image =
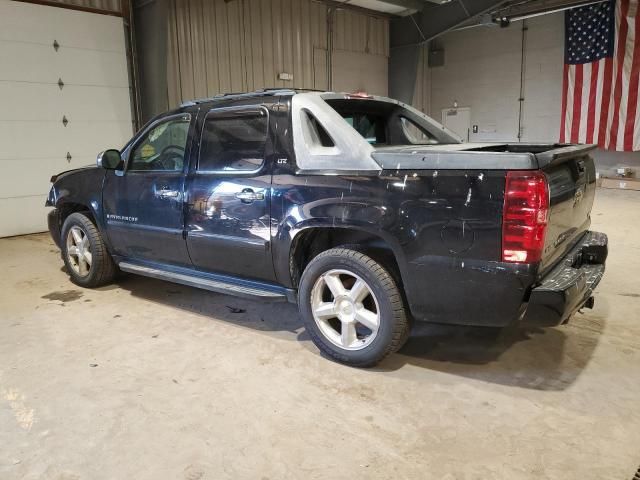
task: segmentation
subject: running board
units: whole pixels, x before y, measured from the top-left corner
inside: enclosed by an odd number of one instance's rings
[[[123,271],[207,290],[219,293],[232,295],[255,300],[280,301],[296,303],[296,298],[295,291],[281,287],[262,284],[255,282],[249,282],[245,285],[241,285],[228,281],[226,277],[208,274],[198,275],[193,275],[186,273],[182,273],[131,263],[126,261],[122,261],[117,265]]]

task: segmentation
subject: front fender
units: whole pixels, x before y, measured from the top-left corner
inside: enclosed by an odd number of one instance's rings
[[[63,212],[66,210],[76,211],[80,209],[84,209],[89,210],[98,228],[101,233],[105,231],[106,225],[104,221],[102,198],[102,187],[106,171],[102,169],[92,168],[72,171],[58,177],[52,186],[45,204],[47,206],[54,206],[57,212]],[[106,235],[104,235],[105,241],[107,240]],[[64,219],[60,217],[60,222]]]

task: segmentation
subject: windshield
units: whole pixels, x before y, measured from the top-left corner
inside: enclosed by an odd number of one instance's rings
[[[428,145],[460,143],[460,140],[435,121],[427,118],[414,109],[407,108],[396,103],[372,99],[338,98],[340,99],[325,99],[326,103],[339,113],[367,142],[374,146]]]

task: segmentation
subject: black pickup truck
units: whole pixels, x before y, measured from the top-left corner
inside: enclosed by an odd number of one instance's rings
[[[465,144],[444,127],[408,105],[384,97],[275,89],[196,100],[151,120],[122,150],[108,150],[99,155],[96,166],[55,175],[48,199],[50,233],[60,249],[72,282],[91,288],[110,282],[119,270],[253,299],[297,302],[308,333],[319,348],[333,359],[355,366],[372,366],[403,345],[413,321],[500,327],[516,321],[549,327],[567,322],[579,308],[593,306],[593,291],[603,275],[607,251],[607,235],[588,230],[595,191],[595,170],[590,145]]]

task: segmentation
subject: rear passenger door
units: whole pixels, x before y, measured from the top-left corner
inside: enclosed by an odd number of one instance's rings
[[[187,180],[188,199],[186,209],[187,248],[192,262],[197,269],[209,272],[227,274],[269,281],[275,279],[271,255],[270,228],[270,160],[273,150],[270,131],[269,111],[263,106],[242,106],[213,109],[201,117],[199,124],[200,138],[198,155]]]

